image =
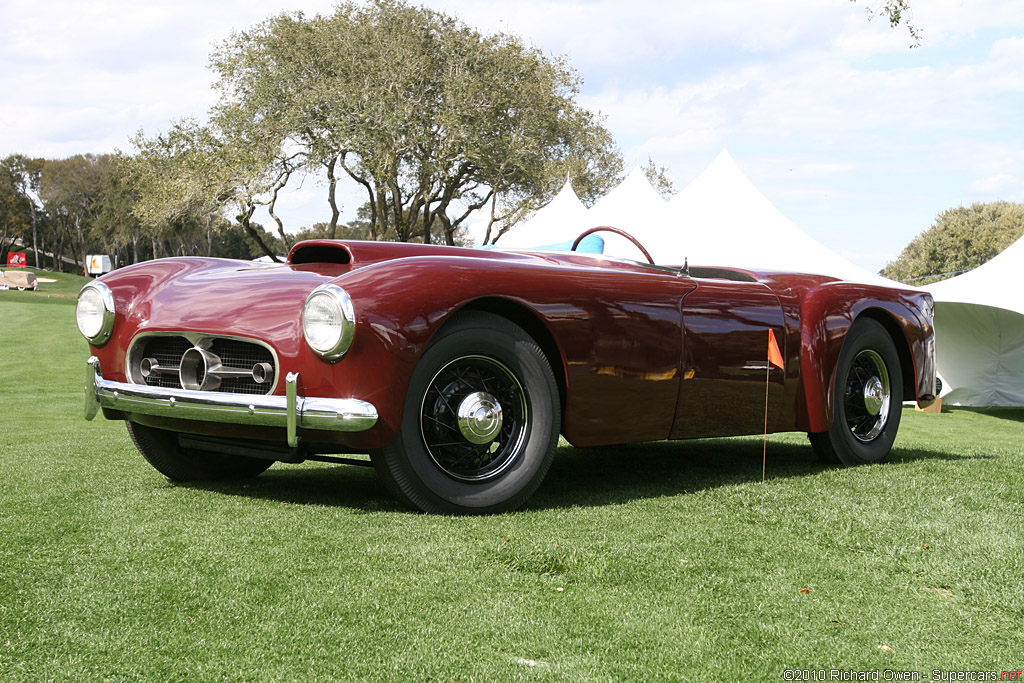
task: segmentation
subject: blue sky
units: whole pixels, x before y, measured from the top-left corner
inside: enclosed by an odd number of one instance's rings
[[[977,201],[1024,201],[1024,3],[1014,0],[912,0],[914,20],[924,37],[920,48],[909,50],[910,36],[880,19],[868,22],[865,9],[878,2],[839,0],[594,1],[452,0],[426,2],[486,32],[512,31],[551,54],[567,54],[584,81],[579,101],[604,114],[629,166],[652,156],[682,188],[726,146],[745,173],[786,215],[815,238],[860,265],[876,271],[945,209]],[[16,152],[49,157],[127,149],[135,131],[158,132],[183,115],[202,117],[214,100],[207,60],[212,44],[279,11],[328,12],[332,1],[273,2],[266,0],[107,2],[3,0],[0,17],[0,155]],[[315,178],[284,199],[280,212],[291,229],[326,218],[327,207]],[[350,215],[359,203],[353,195],[343,211]]]

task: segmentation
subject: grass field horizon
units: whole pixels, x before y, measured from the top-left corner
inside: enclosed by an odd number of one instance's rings
[[[1024,409],[948,409],[938,416],[905,409],[892,461],[876,466],[840,469],[820,465],[803,434],[773,435],[767,446],[767,482],[762,483],[760,438],[671,442],[588,449],[560,448],[548,479],[521,512],[468,519],[412,513],[390,499],[368,468],[319,464],[276,465],[255,480],[226,484],[176,485],[161,476],[134,450],[122,423],[82,419],[82,385],[88,348],[75,327],[73,301],[80,283],[69,276],[50,292],[0,292],[0,409],[0,681],[323,681],[346,680],[455,681],[782,680],[786,669],[919,672],[928,681],[933,671],[1017,671],[1024,660]]]

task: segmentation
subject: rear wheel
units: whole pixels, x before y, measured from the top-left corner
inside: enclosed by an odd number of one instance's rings
[[[560,431],[560,403],[552,370],[542,351],[524,330],[504,318],[484,312],[459,313],[438,334],[425,351],[413,375],[407,395],[400,433],[392,443],[371,455],[382,482],[397,498],[420,510],[433,513],[481,514],[508,511],[521,506],[540,484],[550,466]]]
[[[897,433],[901,415],[903,388],[901,368],[893,341],[883,326],[875,320],[864,318],[856,321],[850,329],[840,353],[833,390],[833,421],[828,432],[809,434],[814,449],[825,462],[832,464],[855,465],[882,461],[889,455]]]
[[[181,481],[224,481],[254,477],[266,470],[273,462],[266,460],[198,451],[181,447],[176,432],[146,426],[126,420],[128,432],[141,454],[154,468],[172,480]]]

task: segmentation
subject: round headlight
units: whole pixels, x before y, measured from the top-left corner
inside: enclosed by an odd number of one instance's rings
[[[96,346],[101,346],[109,340],[113,327],[115,314],[113,297],[110,288],[97,280],[84,286],[78,297],[76,312],[76,319],[79,330],[90,343]]]
[[[302,329],[307,344],[319,355],[328,360],[334,361],[343,357],[350,347],[355,333],[355,316],[351,298],[345,290],[333,284],[326,284],[317,288],[307,297],[302,314]]]

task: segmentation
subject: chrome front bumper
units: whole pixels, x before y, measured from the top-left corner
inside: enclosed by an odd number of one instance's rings
[[[377,410],[372,404],[356,399],[339,399],[297,396],[298,373],[288,373],[286,377],[286,396],[184,390],[133,384],[107,380],[102,377],[99,360],[94,356],[88,359],[85,390],[85,418],[90,421],[103,408],[129,413],[202,421],[278,427],[286,427],[288,446],[298,446],[298,428],[308,429],[352,432],[367,430],[376,424],[378,417]]]

